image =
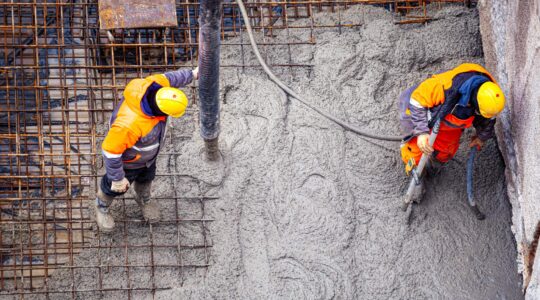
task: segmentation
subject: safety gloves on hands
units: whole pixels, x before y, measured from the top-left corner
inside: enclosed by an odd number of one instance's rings
[[[472,137],[470,141],[469,148],[476,147],[479,152],[482,148],[484,144],[484,140],[483,142],[479,137],[475,135],[475,136]]]
[[[419,148],[423,153],[427,155],[431,155],[432,154],[434,150],[432,146],[429,145],[429,134],[425,133],[420,135],[417,137],[417,144]]]
[[[118,193],[122,193],[126,192],[129,188],[130,184],[128,180],[125,178],[121,179],[123,180],[117,181],[112,181],[111,186],[111,190],[114,192]]]
[[[197,80],[199,79],[199,67],[196,67],[193,71],[192,69],[193,78]]]

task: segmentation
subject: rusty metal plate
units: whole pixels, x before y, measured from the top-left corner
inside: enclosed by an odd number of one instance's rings
[[[100,29],[133,28],[141,28],[158,27],[177,26],[177,20],[175,0],[99,0]]]

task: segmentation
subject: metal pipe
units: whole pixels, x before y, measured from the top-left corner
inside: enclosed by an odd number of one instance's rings
[[[199,97],[200,119],[200,125],[201,137],[205,140],[207,158],[213,161],[219,158],[218,138],[219,134],[219,74],[220,50],[221,0],[201,0],[200,9],[199,54]]]
[[[411,180],[408,186],[407,191],[403,200],[404,202],[402,208],[405,212],[412,201],[412,196],[416,187],[420,184],[423,171],[428,161],[429,157],[428,155],[422,154],[421,158],[418,165],[412,172]],[[429,146],[433,146],[437,136],[439,132],[440,124],[440,119],[436,121],[429,138]]]

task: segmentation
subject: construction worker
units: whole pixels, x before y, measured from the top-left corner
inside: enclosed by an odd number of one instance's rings
[[[465,128],[474,126],[476,133],[471,139],[469,147],[477,147],[479,151],[486,141],[494,136],[495,117],[504,109],[505,98],[501,89],[496,83],[492,75],[480,65],[469,63],[465,63],[449,71],[435,75],[419,84],[406,90],[400,97],[400,118],[402,130],[405,136],[404,140],[401,146],[401,154],[407,173],[415,168],[423,154],[430,155],[430,166],[444,164],[454,157],[460,144],[460,138]],[[438,118],[441,119],[439,133],[433,145],[429,145],[429,137],[431,129]]]
[[[102,153],[106,168],[106,173],[102,178],[97,194],[96,203],[96,221],[101,231],[109,232],[114,229],[114,219],[109,213],[109,208],[114,198],[125,193],[133,182],[136,195],[135,200],[141,208],[146,221],[152,223],[159,221],[160,217],[159,204],[150,198],[151,184],[156,172],[156,158],[165,138],[166,121],[168,116],[177,118],[183,115],[188,104],[188,100],[185,94],[179,88],[183,87],[192,82],[193,78],[198,79],[198,68],[191,70],[180,70],[133,80],[129,82],[123,93],[123,97],[113,112],[110,121],[110,128],[102,144]]]

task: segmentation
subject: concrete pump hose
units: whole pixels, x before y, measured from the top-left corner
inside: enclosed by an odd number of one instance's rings
[[[275,75],[270,69],[262,57],[257,46],[246,9],[242,0],[236,0],[239,7],[246,26],[252,48],[259,62],[270,79],[280,87],[285,92],[309,108],[315,111],[324,117],[336,123],[345,129],[362,136],[374,139],[388,141],[394,141],[398,142],[402,141],[402,138],[398,136],[391,136],[374,134],[361,129],[353,125],[341,120],[334,116],[327,113],[316,107],[311,105],[308,103],[294,91],[281,81]]]

